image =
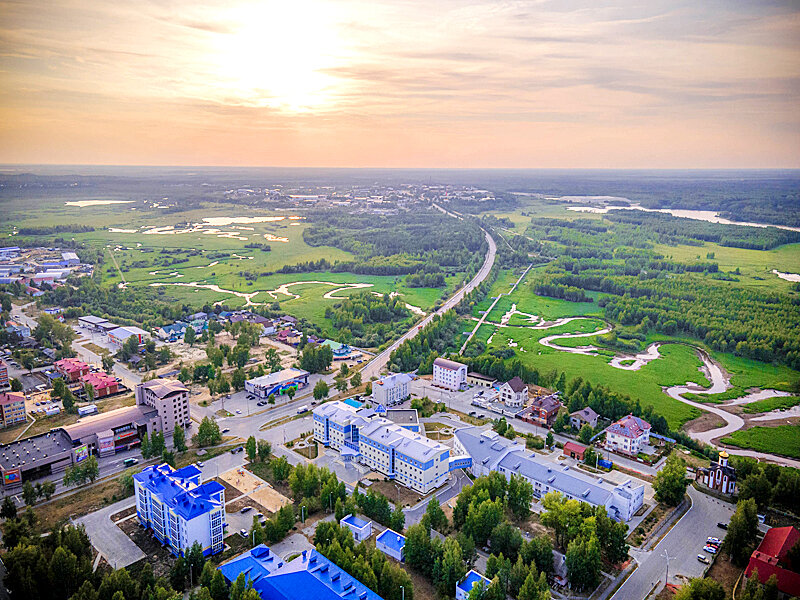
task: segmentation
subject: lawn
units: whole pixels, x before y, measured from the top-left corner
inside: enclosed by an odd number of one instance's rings
[[[780,396],[766,399],[747,404],[743,407],[743,412],[749,414],[764,413],[776,410],[788,409],[799,404],[800,404],[800,396]]]
[[[775,427],[755,427],[745,430],[736,431],[729,436],[721,439],[722,443],[744,448],[753,449],[759,451],[796,458],[800,458],[800,425],[782,425]]]
[[[587,295],[593,297],[595,302],[571,302],[566,300],[536,295],[531,290],[529,283],[534,276],[537,269],[533,269],[513,293],[500,299],[488,317],[492,321],[499,322],[502,316],[510,310],[514,303],[518,311],[538,316],[548,321],[570,316],[597,316],[602,313],[596,302],[599,294],[595,292],[588,292]],[[484,301],[475,307],[480,310],[487,310],[491,302]],[[526,317],[513,316],[515,324],[523,324]],[[481,316],[477,309],[473,312],[474,316]]]

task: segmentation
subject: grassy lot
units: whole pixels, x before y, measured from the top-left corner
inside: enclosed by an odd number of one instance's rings
[[[775,427],[755,427],[745,430],[739,430],[727,437],[721,438],[723,443],[743,448],[748,448],[763,452],[771,453],[800,459],[800,425],[782,425]]]
[[[775,410],[787,409],[800,404],[800,396],[784,396],[780,397],[775,397],[757,401],[744,406],[743,412],[748,414],[763,413],[769,412]]]

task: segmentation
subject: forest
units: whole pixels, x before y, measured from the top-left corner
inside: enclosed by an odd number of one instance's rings
[[[388,294],[376,295],[370,292],[359,292],[325,310],[325,317],[331,319],[339,340],[348,342],[360,347],[377,347],[409,327],[411,313],[397,296],[392,297]]]

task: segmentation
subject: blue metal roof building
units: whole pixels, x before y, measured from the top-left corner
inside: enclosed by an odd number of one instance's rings
[[[487,587],[492,582],[474,570],[470,570],[464,578],[456,586],[455,596],[456,600],[465,600],[475,584],[483,585],[483,587]]]
[[[300,556],[290,562],[285,562],[265,545],[262,544],[218,567],[227,581],[232,584],[242,572],[263,600],[302,600],[310,598],[317,600],[382,600],[382,598],[315,550],[303,551]]]
[[[391,557],[401,562],[404,562],[404,549],[406,538],[402,535],[390,529],[385,529],[376,539],[376,548]]]

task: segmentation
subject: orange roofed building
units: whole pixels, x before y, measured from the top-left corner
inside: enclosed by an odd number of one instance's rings
[[[745,572],[745,577],[749,579],[756,571],[761,584],[765,583],[774,573],[778,582],[778,589],[782,597],[800,597],[800,565],[790,564],[787,559],[787,555],[790,549],[800,542],[800,530],[792,526],[769,529],[764,538],[757,549],[752,553],[748,566]]]

